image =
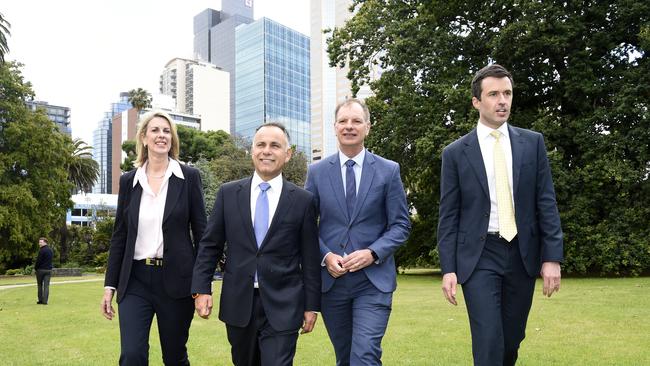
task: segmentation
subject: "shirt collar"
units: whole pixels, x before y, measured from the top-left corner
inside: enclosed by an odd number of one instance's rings
[[[185,179],[179,162],[175,160],[170,158],[169,163],[167,169],[165,173],[165,179],[168,179],[172,174],[181,179]],[[148,160],[142,166],[137,168],[133,182],[133,187],[135,187],[138,182],[148,182],[146,175],[146,168],[148,164]]]
[[[281,192],[283,184],[283,176],[284,175],[280,174],[279,175],[270,180],[265,182],[270,184],[271,188],[276,192]],[[259,185],[262,181],[263,183],[265,181],[258,175],[257,171],[255,171],[252,179],[251,186],[251,191],[255,190]]]
[[[485,125],[479,121],[476,128],[479,141],[483,140],[489,137],[491,137],[491,133],[494,129],[491,128]],[[504,138],[505,136],[505,140],[509,140],[508,126],[508,122],[504,122],[497,130],[501,133]]]
[[[343,167],[346,162],[351,159],[352,160],[360,167],[362,168],[365,157],[365,156],[366,151],[364,147],[355,157],[350,158],[339,150],[339,158],[341,167]]]

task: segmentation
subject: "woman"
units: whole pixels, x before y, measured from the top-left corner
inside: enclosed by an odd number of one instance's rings
[[[120,365],[148,365],[148,341],[153,315],[156,315],[160,338],[163,360],[166,365],[189,365],[186,346],[194,308],[190,290],[196,245],[202,236],[206,223],[202,186],[198,170],[178,163],[179,143],[176,128],[170,116],[163,112],[155,111],[142,116],[138,130],[136,146],[137,158],[135,164],[138,168],[122,175],[120,179],[118,203],[105,278],[105,291],[101,303],[102,314],[111,321],[115,313],[112,304],[113,295],[117,291],[121,345]]]

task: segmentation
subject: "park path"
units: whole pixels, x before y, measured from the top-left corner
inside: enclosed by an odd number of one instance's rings
[[[76,283],[87,282],[96,282],[105,280],[102,278],[96,278],[98,279],[75,280],[63,281],[58,281],[50,282],[51,285],[56,284]],[[32,283],[28,284],[24,284],[6,285],[0,285],[0,291],[3,290],[7,289],[23,287],[36,286],[36,283]]]

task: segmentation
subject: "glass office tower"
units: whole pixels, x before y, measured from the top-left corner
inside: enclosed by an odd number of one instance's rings
[[[262,18],[250,24],[239,26],[236,30],[236,67],[235,86],[236,102],[235,133],[245,138],[252,139],[256,127],[263,123],[272,122],[281,122],[287,127],[293,144],[306,155],[307,159],[311,159],[310,138],[310,91],[309,38],[299,32],[266,18]]]

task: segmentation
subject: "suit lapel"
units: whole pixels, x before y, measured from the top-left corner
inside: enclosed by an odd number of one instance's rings
[[[341,166],[338,153],[331,157],[329,161],[330,165],[328,169],[328,174],[334,195],[334,196],[340,207],[341,212],[344,212],[345,216],[349,219],[347,211],[347,207],[346,203],[341,171]]]
[[[278,205],[273,216],[273,219],[262,243],[259,248],[264,248],[264,246],[270,238],[280,225],[281,220],[287,213],[291,207],[293,202],[294,196],[295,187],[283,178],[283,185],[279,200]]]
[[[164,224],[171,213],[176,204],[181,193],[183,184],[182,179],[177,177],[173,173],[168,180],[168,186],[166,199],[165,204],[163,219],[162,223]]]
[[[520,133],[513,128],[509,125],[508,125],[510,144],[512,152],[513,186],[513,200],[516,196],[518,189],[519,177],[520,173],[525,144],[523,139],[521,138]]]
[[[140,184],[141,183],[137,183],[135,187],[132,187],[133,181],[132,180],[128,181],[131,186],[131,194],[129,200],[129,227],[133,228],[137,231],[139,219],[139,212],[142,192],[142,188]]]
[[[242,220],[244,229],[249,238],[252,245],[257,249],[257,245],[253,228],[253,223],[251,217],[250,200],[252,177],[245,180],[240,181],[237,193],[238,198],[237,199],[239,208],[239,212]]]
[[[360,182],[355,204],[355,206],[350,222],[354,220],[358,215],[370,189],[372,185],[373,179],[375,175],[375,158],[373,154],[366,150]]]
[[[464,151],[469,163],[473,170],[486,197],[490,197],[485,167],[477,135],[476,128],[464,138],[465,147]]]

